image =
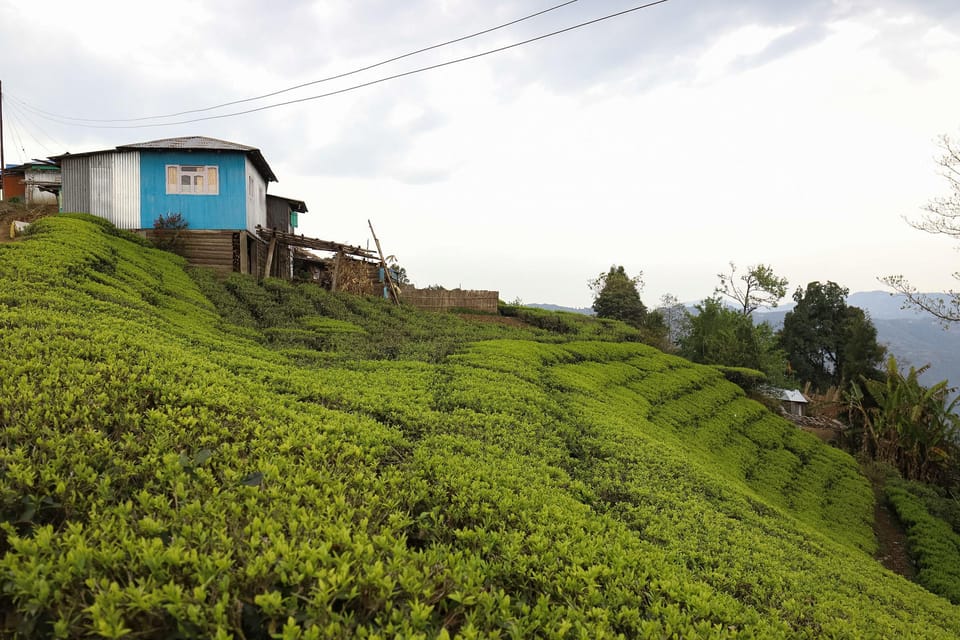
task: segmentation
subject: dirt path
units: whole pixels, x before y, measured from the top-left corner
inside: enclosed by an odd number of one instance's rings
[[[874,482],[873,486],[876,499],[874,526],[874,531],[878,544],[878,549],[874,557],[888,569],[911,580],[916,577],[916,570],[909,556],[907,549],[907,536],[901,523],[886,498],[883,485]]]

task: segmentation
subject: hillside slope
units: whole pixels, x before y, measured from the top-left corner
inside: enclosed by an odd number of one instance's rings
[[[40,221],[24,242],[0,246],[0,576],[0,635],[30,637],[447,637],[958,637],[960,609],[881,568],[872,558],[872,494],[850,458],[772,416],[714,371],[624,340],[635,336],[621,325],[547,314],[528,317],[539,329],[475,324],[301,286],[233,277],[222,284],[202,273],[188,274],[181,259],[137,244],[99,220],[70,216]]]

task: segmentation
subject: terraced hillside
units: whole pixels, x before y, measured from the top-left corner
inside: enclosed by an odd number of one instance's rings
[[[872,559],[872,493],[851,459],[766,412],[718,374],[633,341],[639,336],[623,325],[530,310],[528,328],[472,323],[301,286],[188,273],[179,258],[141,246],[99,220],[67,216],[38,222],[30,239],[0,247],[0,606],[0,635],[14,637],[515,637],[958,637],[960,609],[887,571]]]

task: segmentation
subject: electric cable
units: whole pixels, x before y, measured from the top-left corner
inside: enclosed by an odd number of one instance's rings
[[[22,100],[19,102],[42,114],[67,120],[75,120],[79,122],[98,123],[133,122],[148,120],[170,118],[189,114],[209,111],[229,106],[260,100],[314,85],[350,76],[429,51],[484,35],[502,29],[556,10],[574,3],[579,0],[568,0],[568,1],[505,23],[463,36],[425,47],[372,64],[348,71],[263,94],[206,107],[193,109],[167,114],[132,118],[110,119],[93,119],[65,116],[45,111],[31,105]]]
[[[401,78],[444,67],[480,58],[515,48],[638,11],[668,2],[671,0],[656,0],[651,2],[613,13],[521,41],[482,52],[392,75],[325,93],[228,113],[168,122],[133,125],[103,125],[71,123],[45,115],[39,116],[68,126],[97,129],[141,129],[173,126],[198,122],[229,118],[334,96]]]

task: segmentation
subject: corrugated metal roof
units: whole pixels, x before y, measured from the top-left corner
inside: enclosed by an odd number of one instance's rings
[[[260,151],[253,147],[232,142],[201,136],[185,136],[124,145],[118,145],[116,149],[178,149],[201,150]]]
[[[800,391],[794,390],[778,389],[779,399],[783,401],[802,403],[808,403],[808,401]]]
[[[185,136],[116,146],[116,150],[174,150],[238,151],[245,153],[267,182],[278,182],[277,178],[258,148],[227,141],[201,136]],[[82,156],[105,152],[101,151],[51,156],[51,160],[57,161],[69,156]]]

